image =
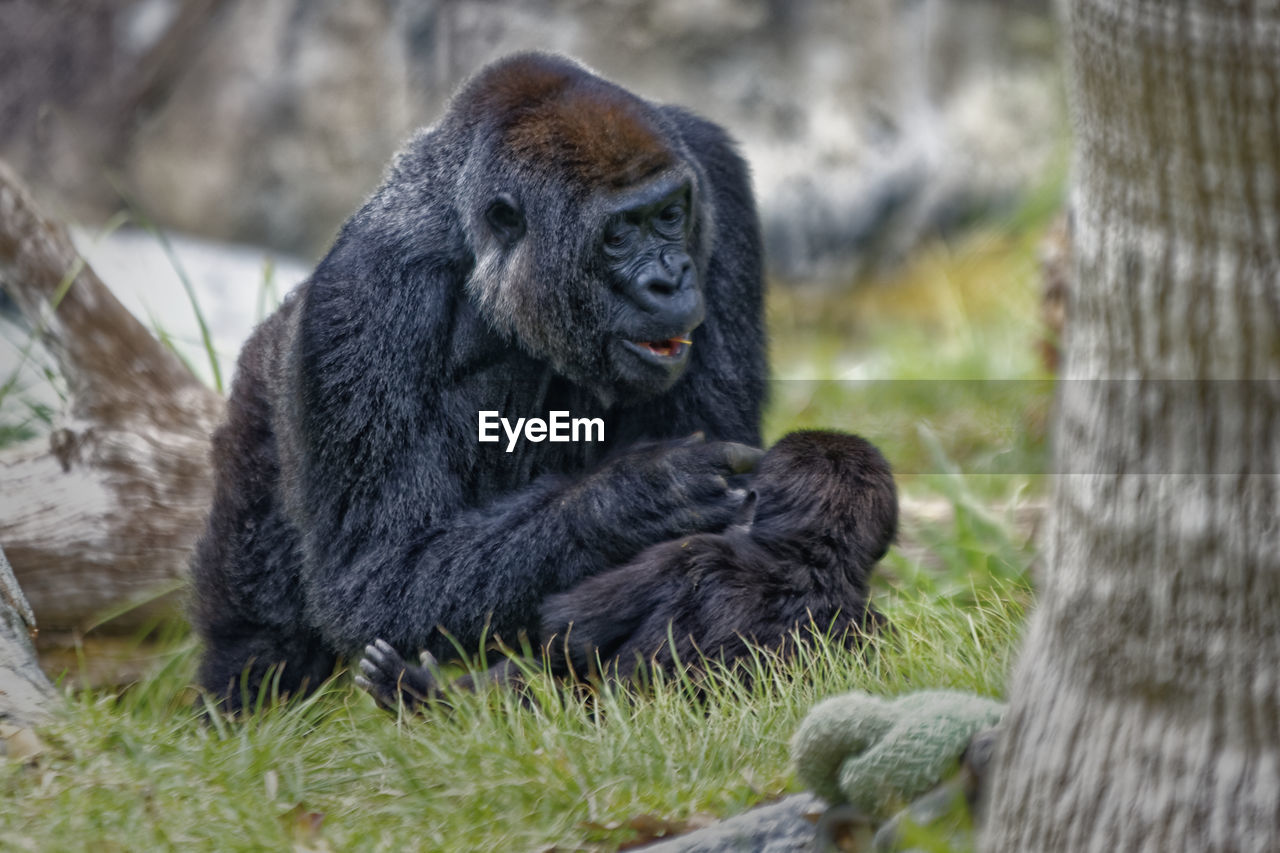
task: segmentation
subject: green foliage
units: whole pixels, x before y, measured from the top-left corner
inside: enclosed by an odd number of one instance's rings
[[[1007,499],[1036,483],[1047,467],[1047,436],[1053,382],[1038,358],[1037,344],[1047,339],[1039,314],[1037,251],[1046,215],[1042,204],[1030,202],[1013,229],[977,233],[956,244],[937,243],[922,250],[892,274],[840,293],[777,289],[771,296],[769,312],[775,379],[764,431],[770,441],[795,428],[832,427],[857,432],[877,444],[892,464],[900,484],[908,489],[943,474],[964,473],[983,499]]]
[[[879,574],[880,579],[921,589],[936,598],[968,605],[976,603],[978,591],[996,585],[1024,586],[1035,554],[1030,531],[1020,533],[1016,518],[1022,497],[1031,487],[1027,483],[1003,511],[996,511],[976,494],[972,486],[972,479],[960,474],[943,454],[938,442],[925,431],[924,439],[936,456],[943,473],[924,478],[921,484],[943,498],[947,519],[930,522],[907,517],[899,542],[909,546],[896,548],[886,557]],[[924,492],[926,488],[917,488],[917,494]]]
[[[0,402],[12,395],[24,411],[16,415],[12,422],[0,422],[0,448],[36,437],[39,433],[48,432],[52,425],[54,412],[48,405],[21,397],[21,386],[15,385],[8,389],[0,389]]]

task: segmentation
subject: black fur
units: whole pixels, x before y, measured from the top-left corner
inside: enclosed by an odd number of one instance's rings
[[[897,497],[889,466],[875,447],[857,436],[807,430],[786,435],[761,459],[742,518],[723,532],[700,534],[652,546],[627,565],[586,579],[571,590],[548,597],[541,610],[541,633],[553,655],[553,671],[588,673],[598,657],[610,670],[649,663],[670,670],[677,659],[695,665],[701,653],[731,662],[747,652],[747,643],[780,649],[796,629],[812,623],[818,631],[854,639],[881,620],[868,603],[870,572],[891,545],[897,525]]]
[[[680,109],[650,104],[560,58],[523,54],[492,65],[461,90],[439,123],[410,140],[368,202],[349,220],[316,270],[254,334],[242,353],[225,423],[214,436],[215,498],[207,529],[193,559],[194,621],[205,645],[199,682],[235,709],[273,668],[285,693],[307,691],[377,636],[399,649],[452,653],[451,637],[465,649],[478,649],[485,632],[514,642],[522,632],[537,634],[539,602],[666,540],[724,528],[740,510],[744,495],[725,480],[754,461],[740,443],[758,446],[765,373],[759,227],[746,168],[723,130]],[[602,254],[602,231],[635,191],[684,186],[689,208],[685,231],[651,240],[620,262]],[[604,444],[521,443],[514,453],[476,440],[477,412],[486,408],[512,418],[560,410],[607,420]],[[702,313],[687,360],[663,372],[646,371],[618,348],[623,342],[676,338]],[[689,268],[668,284],[683,300],[676,309],[641,307],[629,289],[645,285],[659,254],[669,249],[687,257]],[[708,440],[676,440],[701,431]]]
[[[752,480],[753,498],[743,507],[744,518],[721,533],[696,535],[651,546],[628,564],[585,579],[571,590],[548,597],[541,608],[540,631],[550,672],[567,676],[629,675],[638,667],[673,670],[677,660],[696,669],[704,656],[730,664],[750,654],[750,645],[785,651],[812,630],[855,643],[883,620],[868,602],[868,581],[873,565],[886,553],[897,528],[897,497],[889,466],[875,448],[860,437],[813,431],[788,434],[766,454]],[[432,665],[407,666],[389,646],[371,646],[361,664],[363,686],[384,706],[411,705],[437,696],[437,683]],[[482,677],[483,681],[504,682],[513,679],[515,667],[503,661]],[[469,676],[456,686],[472,687]]]

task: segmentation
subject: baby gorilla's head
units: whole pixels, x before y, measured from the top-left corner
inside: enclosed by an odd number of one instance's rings
[[[789,434],[777,442],[760,461],[751,485],[756,494],[754,515],[751,527],[753,538],[783,541],[795,540],[799,534],[815,537],[840,550],[855,548],[859,555],[874,561],[884,556],[896,533],[898,506],[894,481],[888,463],[874,446],[859,436],[828,431],[800,431]]]

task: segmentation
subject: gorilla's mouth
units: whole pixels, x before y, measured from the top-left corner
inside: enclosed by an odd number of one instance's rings
[[[681,360],[687,353],[693,342],[686,336],[650,341],[623,341],[629,348],[641,355],[661,363]]]

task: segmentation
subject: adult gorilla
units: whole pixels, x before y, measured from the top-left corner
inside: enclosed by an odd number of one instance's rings
[[[381,637],[402,652],[478,649],[485,636],[537,631],[540,601],[670,538],[721,529],[734,518],[745,495],[725,479],[754,465],[765,373],[759,228],[746,168],[722,129],[678,108],[651,104],[559,57],[514,55],[483,70],[460,91],[439,123],[410,140],[371,199],[344,226],[329,255],[244,346],[225,424],[214,435],[215,498],[207,530],[194,557],[195,621],[206,647],[199,682],[236,709],[274,668],[281,692],[303,692],[328,676],[337,661]],[[511,421],[559,410],[606,421],[604,442],[488,444],[477,441],[478,412],[495,410]]]

